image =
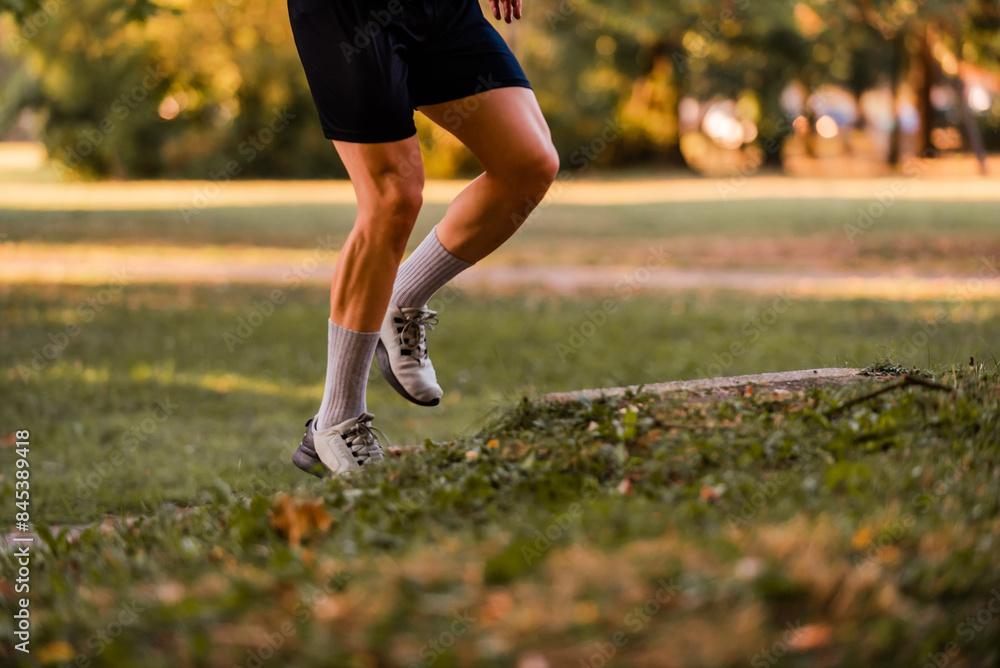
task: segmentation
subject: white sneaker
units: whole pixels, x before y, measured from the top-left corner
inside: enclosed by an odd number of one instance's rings
[[[433,329],[433,325],[438,324],[437,313],[424,307],[399,307],[390,305],[383,323],[376,349],[376,358],[383,376],[396,391],[411,402],[424,406],[437,406],[443,393],[436,380],[436,374],[427,352],[426,332]]]
[[[360,470],[381,462],[384,458],[382,450],[376,436],[376,430],[371,427],[372,414],[363,411],[358,417],[350,419],[322,431],[316,431],[307,426],[307,437],[303,442],[308,440],[322,464],[334,475]]]

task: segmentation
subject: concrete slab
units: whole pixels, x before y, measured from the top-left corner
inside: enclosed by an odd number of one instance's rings
[[[593,389],[545,395],[545,399],[551,401],[575,401],[586,399],[591,401],[605,397],[622,397],[629,391],[637,392],[640,388],[644,391],[662,395],[681,392],[701,394],[735,394],[737,389],[741,390],[748,385],[761,386],[760,390],[769,391],[779,390],[792,391],[811,388],[821,385],[842,384],[861,377],[859,368],[822,368],[791,371],[658,383],[639,386]]]

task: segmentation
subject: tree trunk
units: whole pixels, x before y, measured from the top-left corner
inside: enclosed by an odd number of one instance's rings
[[[920,119],[920,148],[924,156],[930,157],[936,155],[937,151],[929,150],[933,147],[932,138],[932,132],[936,113],[931,100],[931,90],[938,78],[938,67],[931,51],[927,32],[929,27],[924,26],[920,39],[914,83],[918,93],[918,102],[917,106]]]
[[[889,41],[892,52],[892,65],[890,69],[890,83],[892,94],[892,105],[893,127],[890,135],[889,150],[887,159],[888,165],[894,168],[899,166],[901,155],[901,145],[902,131],[899,119],[898,106],[903,66],[906,51],[903,35],[897,35]]]
[[[967,91],[962,76],[962,41],[959,35],[956,39],[958,64],[958,75],[952,81],[952,86],[957,96],[959,112],[964,126],[964,134],[978,161],[980,174],[984,176],[987,175],[986,152],[982,135],[968,105]]]

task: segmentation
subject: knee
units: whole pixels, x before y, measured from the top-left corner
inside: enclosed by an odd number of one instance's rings
[[[403,177],[394,173],[386,176],[379,188],[378,192],[372,207],[373,213],[385,223],[394,226],[398,226],[409,229],[416,220],[423,203],[423,195],[424,179],[422,174]]]
[[[551,140],[547,139],[537,142],[519,153],[516,160],[512,161],[498,176],[512,188],[529,195],[543,196],[555,180],[560,166],[558,154]]]
[[[359,202],[359,215],[354,227],[355,243],[395,255],[397,261],[402,258],[408,240],[422,205],[423,177],[396,177],[389,175],[380,182],[376,191],[363,203]]]
[[[551,140],[548,140],[538,149],[538,153],[534,156],[532,161],[535,166],[535,176],[539,181],[545,184],[546,191],[556,179],[559,171],[560,161],[558,154]]]

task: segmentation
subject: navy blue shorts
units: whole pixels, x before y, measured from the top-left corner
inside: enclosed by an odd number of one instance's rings
[[[377,143],[403,140],[416,134],[412,111],[419,106],[452,101],[492,89],[511,86],[530,87],[525,74],[501,36],[486,19],[477,0],[288,0],[289,14],[296,45],[326,138],[359,143]]]

